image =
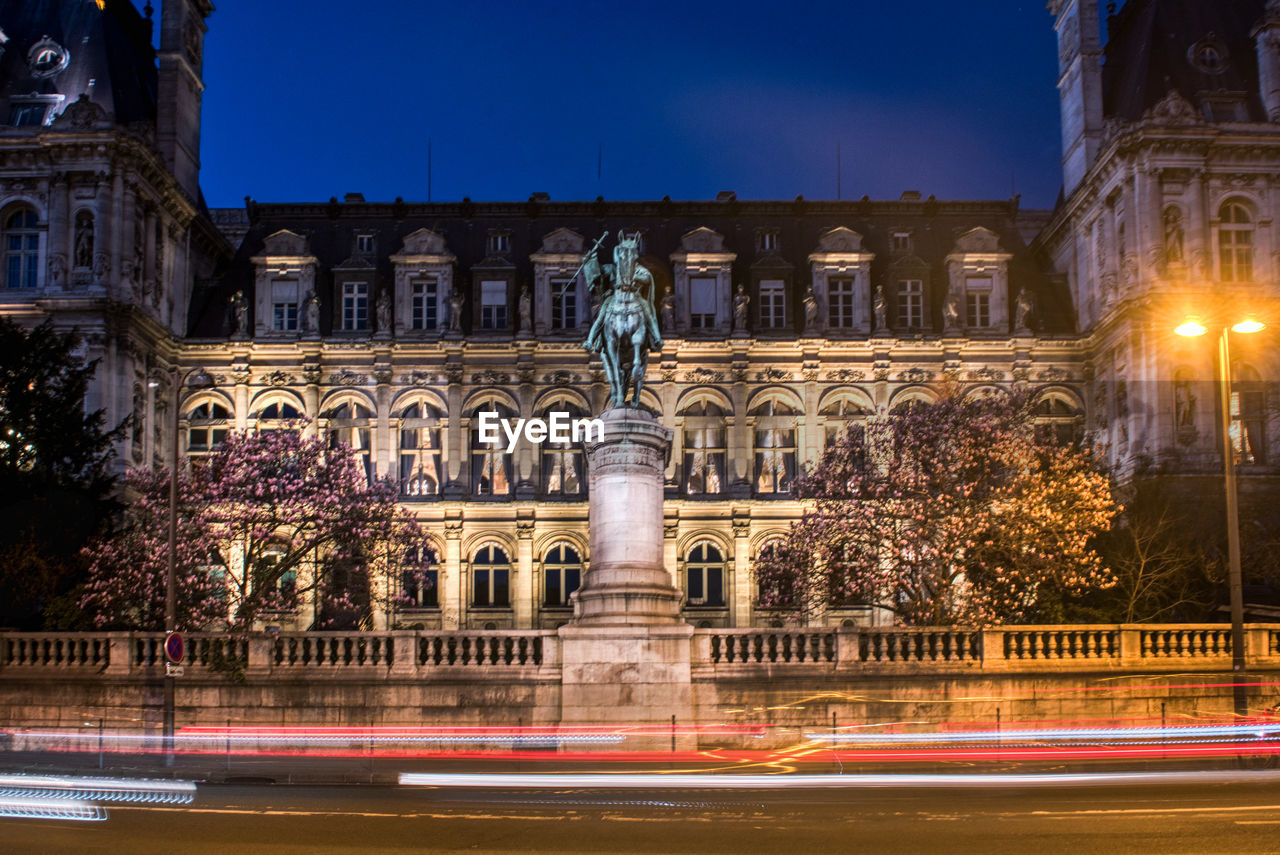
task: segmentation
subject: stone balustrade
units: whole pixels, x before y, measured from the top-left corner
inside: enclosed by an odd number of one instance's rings
[[[762,668],[876,673],[975,670],[1095,669],[1113,667],[1222,667],[1230,665],[1231,632],[1227,625],[1076,625],[975,628],[795,628],[699,629],[694,632],[692,667],[704,673],[739,672]],[[188,633],[183,667],[191,675],[233,671],[254,675],[428,678],[436,674],[454,679],[468,673],[543,673],[560,667],[560,638],[551,630],[491,631],[427,631],[256,633],[246,636],[211,633]],[[0,675],[102,674],[123,677],[155,674],[163,667],[162,632],[29,633],[0,631]],[[1246,663],[1250,666],[1280,665],[1280,624],[1246,625]]]

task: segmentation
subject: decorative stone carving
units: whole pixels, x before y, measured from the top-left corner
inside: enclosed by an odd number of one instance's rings
[[[265,385],[276,387],[282,387],[290,385],[295,382],[294,376],[281,370],[277,370],[268,374],[261,378],[261,382]]]
[[[1170,89],[1166,96],[1144,114],[1144,119],[1150,120],[1170,125],[1186,126],[1203,124],[1203,120],[1192,105],[1175,89]]]
[[[827,379],[831,382],[838,382],[842,383],[863,381],[866,377],[866,371],[856,369],[842,368],[829,373]]]
[[[471,382],[474,385],[502,385],[510,382],[510,374],[496,371],[492,369],[489,369],[472,375]]]
[[[327,385],[334,386],[362,386],[368,384],[370,380],[369,375],[355,372],[349,369],[343,369],[340,371],[330,375],[327,379]]]
[[[791,379],[790,373],[779,369],[775,367],[771,366],[756,374],[757,382],[768,382],[787,381]]]
[[[724,381],[724,371],[717,371],[704,367],[700,367],[692,371],[686,372],[685,378],[686,382],[693,383],[712,383]]]

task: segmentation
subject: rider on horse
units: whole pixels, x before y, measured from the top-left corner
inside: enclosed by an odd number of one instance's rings
[[[663,343],[653,305],[655,283],[652,274],[639,263],[639,234],[628,236],[619,230],[617,244],[613,250],[613,264],[599,265],[594,246],[583,261],[583,276],[590,290],[603,290],[605,294],[583,347],[592,352],[599,352],[604,345],[603,338],[604,320],[610,315],[615,293],[619,290],[637,294],[648,332],[650,351],[661,351]]]

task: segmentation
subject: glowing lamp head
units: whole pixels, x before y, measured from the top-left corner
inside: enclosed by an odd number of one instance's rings
[[[1265,324],[1253,318],[1249,318],[1232,326],[1234,332],[1247,334],[1259,332],[1266,328]]]
[[[1189,319],[1177,327],[1175,331],[1179,336],[1192,337],[1204,335],[1207,331],[1207,328],[1194,319]]]

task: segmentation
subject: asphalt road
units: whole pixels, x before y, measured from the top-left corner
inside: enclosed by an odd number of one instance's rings
[[[695,853],[824,853],[1032,855],[1274,853],[1280,852],[1280,776],[1264,774],[1227,783],[1183,777],[1174,783],[1116,785],[1095,781],[1072,786],[901,786],[800,790],[607,790],[425,789],[406,787],[321,787],[202,785],[189,805],[105,804],[105,821],[0,818],[0,853],[128,853],[132,855],[380,852]]]

